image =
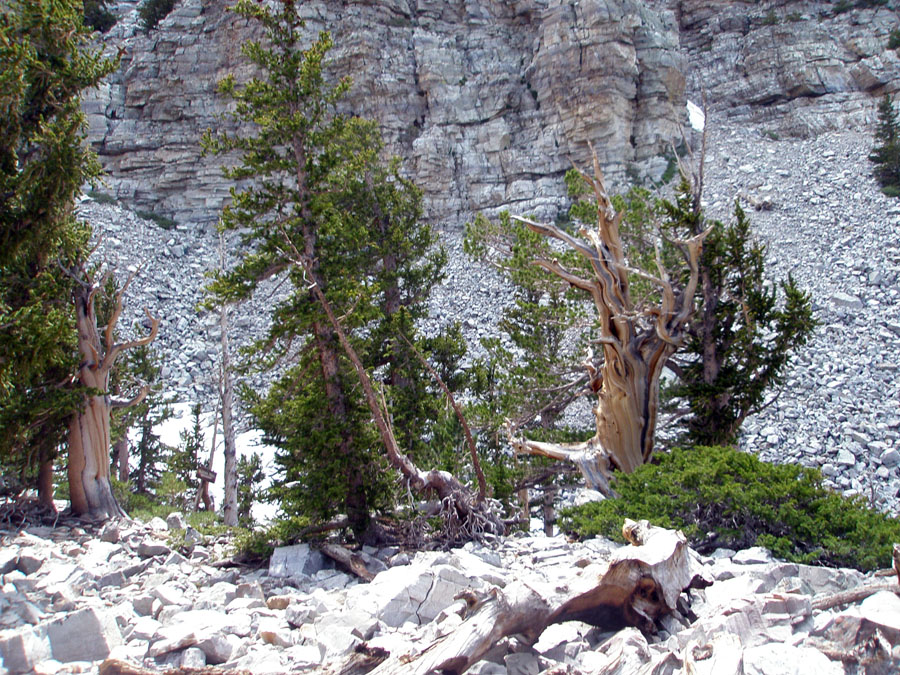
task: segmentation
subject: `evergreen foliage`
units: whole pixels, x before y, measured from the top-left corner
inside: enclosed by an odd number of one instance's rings
[[[641,466],[632,475],[616,474],[614,485],[617,497],[562,511],[560,520],[561,528],[580,537],[604,536],[620,542],[623,518],[646,519],[657,526],[682,529],[693,547],[706,551],[715,546],[739,550],[756,544],[770,549],[778,557],[795,562],[855,568],[866,571],[890,566],[892,545],[900,539],[900,521],[870,509],[861,497],[847,499],[825,487],[819,470],[793,465],[773,465],[729,447],[697,447],[657,455],[652,463]]]
[[[144,31],[148,33],[156,28],[159,22],[165,18],[174,8],[177,0],[145,0],[138,9],[139,17]]]
[[[401,336],[416,342],[414,323],[425,312],[425,299],[440,276],[445,255],[435,249],[435,234],[421,223],[421,193],[402,176],[397,162],[381,162],[382,142],[373,123],[337,113],[337,104],[350,85],[346,79],[329,84],[324,63],[333,42],[327,32],[307,41],[293,2],[285,0],[272,9],[254,2],[240,1],[232,10],[263,25],[266,40],[245,42],[241,52],[261,75],[240,86],[232,75],[221,81],[219,91],[234,102],[234,117],[252,133],[235,135],[206,133],[204,150],[218,155],[238,150],[241,162],[224,173],[235,181],[253,180],[252,187],[232,190],[232,203],[222,213],[221,228],[242,231],[243,244],[236,267],[218,274],[209,287],[216,303],[228,303],[249,297],[261,281],[279,273],[291,286],[290,296],[274,308],[271,332],[255,352],[265,366],[280,358],[292,364],[267,395],[251,397],[252,412],[267,441],[278,448],[279,475],[271,492],[287,515],[306,514],[322,520],[346,512],[357,539],[373,537],[372,511],[392,505],[395,479],[381,455],[370,412],[359,394],[357,378],[311,288],[314,283],[322,290],[370,371],[389,389],[384,396],[391,403],[399,444],[415,454],[441,420],[432,406],[419,405],[426,399],[413,372],[417,369]],[[298,262],[302,254],[315,261],[309,273]],[[455,350],[449,349],[446,369],[452,374]]]
[[[736,441],[739,428],[747,416],[760,410],[767,402],[767,392],[783,383],[783,376],[793,351],[805,344],[814,327],[810,296],[802,291],[790,276],[780,283],[784,301],[780,305],[774,285],[768,287],[764,263],[765,247],[752,237],[749,220],[739,203],[735,201],[734,220],[727,224],[706,221],[686,180],[681,182],[674,201],[663,200],[660,205],[665,214],[664,230],[678,236],[712,228],[705,240],[700,261],[701,283],[698,289],[698,308],[692,323],[687,344],[674,360],[679,363],[678,381],[671,394],[686,400],[691,414],[684,420],[691,443],[703,445],[727,444]]]
[[[509,454],[505,426],[527,431],[530,437],[550,441],[567,441],[590,435],[590,431],[569,429],[559,423],[563,413],[584,389],[587,378],[579,361],[583,358],[587,320],[577,290],[533,265],[533,260],[540,255],[552,255],[547,239],[532,231],[503,212],[494,222],[480,215],[465,227],[464,250],[471,258],[491,264],[513,287],[514,303],[505,309],[497,324],[498,335],[480,340],[487,354],[472,367],[470,387],[472,395],[467,414],[477,435],[485,473],[495,498],[511,506],[520,486],[549,486],[559,479],[560,471],[550,469],[551,462],[546,459],[525,457],[514,458]],[[574,268],[581,262],[570,252],[553,251],[552,254]]]
[[[876,144],[868,158],[876,164],[875,174],[884,192],[890,196],[900,196],[900,129],[898,125],[897,112],[890,96],[886,94],[878,105],[878,122],[875,133]]]
[[[259,502],[261,497],[261,490],[260,485],[265,478],[265,474],[262,465],[262,459],[259,453],[254,452],[249,457],[245,456],[240,457],[237,464],[238,486],[238,520],[241,527],[252,528],[255,523],[251,513],[253,504]]]
[[[123,358],[125,371],[137,379],[152,386],[150,392],[140,403],[125,411],[132,426],[137,426],[137,441],[132,454],[136,462],[130,473],[130,482],[135,492],[150,495],[156,492],[160,481],[165,471],[173,449],[162,441],[155,429],[175,414],[171,406],[176,402],[174,396],[166,396],[160,389],[159,377],[162,369],[159,357],[155,350],[145,344],[128,351]]]
[[[765,247],[753,239],[748,217],[736,202],[734,222],[707,221],[689,182],[683,177],[672,201],[654,197],[651,192],[638,186],[612,199],[615,209],[624,215],[619,230],[634,272],[629,275],[629,290],[636,306],[659,302],[659,287],[640,271],[656,275],[658,261],[673,274],[686,274],[679,249],[671,242],[688,239],[710,228],[702,249],[696,311],[688,330],[688,341],[670,363],[679,380],[664,394],[687,402],[683,424],[691,442],[710,445],[733,442],[744,419],[767,403],[767,392],[780,384],[793,350],[803,346],[814,327],[810,298],[789,278],[781,283],[782,301],[764,274]],[[564,356],[555,346],[566,343],[570,350],[580,344],[570,335],[567,343],[560,341],[565,332],[560,326],[572,325],[577,306],[575,297],[554,294],[547,285],[560,282],[529,263],[538,258],[556,257],[570,269],[577,269],[578,260],[563,259],[564,252],[548,252],[540,237],[502,217],[496,224],[482,219],[466,230],[468,251],[499,266],[516,288],[516,307],[506,311],[500,325],[516,349],[515,356],[496,338],[484,343],[510,373],[498,375],[498,397],[482,397],[480,407],[493,406],[496,420],[515,419],[530,407],[523,394],[558,392],[579,382],[578,347]],[[567,216],[572,223],[596,221],[596,206],[581,174],[573,169],[565,175],[569,194],[574,199]],[[573,293],[562,284],[557,293]]]
[[[500,336],[483,339],[482,343],[490,356],[482,365],[481,381],[487,385],[481,403],[472,410],[482,422],[493,419],[488,427],[497,428],[506,419],[510,419],[516,428],[554,428],[561,414],[587,381],[578,360],[583,353],[584,343],[576,339],[580,322],[584,329],[585,315],[578,293],[568,284],[535,266],[532,261],[541,255],[563,259],[572,267],[580,265],[573,253],[552,251],[546,238],[511,220],[505,211],[495,223],[480,215],[466,227],[464,246],[470,256],[491,263],[514,287],[514,305],[505,309],[498,323]]]
[[[84,399],[69,383],[78,363],[71,296],[75,282],[60,269],[85,256],[89,229],[74,218],[74,201],[84,183],[97,177],[101,167],[84,141],[86,125],[80,102],[81,91],[97,84],[115,65],[87,47],[90,34],[83,26],[81,2],[30,0],[4,3],[0,9],[0,328],[0,459],[4,472],[15,472],[30,486],[38,463],[51,459],[64,437],[68,419]]]
[[[196,402],[191,408],[191,427],[180,432],[180,441],[178,447],[174,449],[168,463],[168,468],[174,475],[177,480],[184,485],[184,509],[192,509],[196,492],[199,486],[197,471],[201,463],[200,459],[204,446],[204,436],[201,423],[201,415],[202,409],[200,403]]]
[[[107,7],[108,0],[84,0],[83,7],[84,25],[102,33],[106,33],[117,22],[117,18]]]

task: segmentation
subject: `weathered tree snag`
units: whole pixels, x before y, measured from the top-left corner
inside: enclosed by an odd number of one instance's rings
[[[437,640],[417,655],[394,654],[371,673],[379,675],[424,675],[439,673],[446,675],[464,673],[503,637],[517,635],[528,643],[534,643],[549,625],[571,620],[583,621],[610,630],[633,625],[648,633],[655,632],[655,620],[672,612],[683,590],[709,585],[694,572],[691,553],[684,536],[678,532],[626,521],[623,531],[635,546],[617,550],[606,564],[591,564],[569,579],[552,584],[540,585],[516,581],[503,589],[494,588],[454,632]]]
[[[224,303],[220,308],[220,337],[222,357],[221,366],[221,415],[224,445],[224,476],[223,515],[224,525],[234,527],[238,525],[237,492],[237,457],[235,432],[232,414],[234,397],[234,389],[231,365],[229,338],[228,305]],[[220,268],[225,269],[224,235],[220,233],[219,242]]]
[[[116,295],[113,311],[105,329],[105,343],[101,343],[94,306],[95,294],[101,285],[82,279],[75,292],[76,319],[79,349],[82,359],[76,379],[87,389],[83,409],[74,415],[70,421],[68,440],[68,479],[72,513],[98,520],[114,517],[128,517],[115,500],[110,483],[110,411],[114,404],[108,393],[110,372],[119,354],[126,349],[148,344],[157,336],[159,320],[146,313],[151,325],[150,333],[144,338],[122,343],[114,343],[115,327],[123,309],[123,296],[133,278],[133,274]]]
[[[552,445],[515,437],[513,429],[508,433],[515,452],[575,461],[583,474],[588,487],[609,494],[609,476],[611,467],[629,473],[650,459],[653,449],[659,398],[659,378],[666,363],[683,342],[687,322],[694,309],[693,301],[698,282],[698,264],[701,246],[708,230],[686,241],[673,242],[680,247],[689,271],[688,281],[680,288],[672,281],[657,256],[658,277],[628,266],[619,232],[623,213],[616,213],[606,192],[598,162],[594,155],[594,176],[581,174],[594,189],[599,219],[595,229],[582,228],[577,237],[553,225],[539,224],[523,218],[515,218],[537,233],[563,242],[583,257],[592,272],[586,277],[564,266],[557,260],[536,260],[536,264],[591,295],[597,314],[601,336],[593,341],[602,346],[602,365],[595,367],[592,353],[585,364],[589,377],[589,385],[598,398],[595,407],[596,435],[586,443],[572,445]],[[635,306],[630,295],[629,274],[637,275],[659,289],[659,303],[655,306]]]

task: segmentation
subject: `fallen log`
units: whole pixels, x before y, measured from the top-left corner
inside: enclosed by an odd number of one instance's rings
[[[322,543],[317,546],[321,553],[327,556],[339,564],[343,568],[360,578],[366,581],[371,581],[376,577],[374,573],[368,570],[362,557],[357,553],[355,553],[340,545],[331,543]]]
[[[453,675],[463,673],[474,664],[503,637],[517,635],[528,644],[533,644],[548,625],[577,619],[610,631],[632,625],[647,633],[655,633],[655,620],[674,611],[679,596],[685,589],[706,587],[711,583],[697,574],[690,550],[682,533],[627,521],[622,533],[635,545],[620,549],[606,562],[592,564],[574,573],[572,577],[554,584],[518,581],[502,589],[495,588],[473,606],[464,622],[450,634],[433,642],[418,654],[393,654],[371,673],[379,675]]]
[[[169,669],[162,671],[156,669],[146,668],[115,659],[106,659],[99,667],[99,675],[253,675],[249,670],[231,670],[210,666],[199,668],[190,668],[192,667]]]

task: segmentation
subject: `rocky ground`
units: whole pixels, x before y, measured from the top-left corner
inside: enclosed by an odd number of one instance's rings
[[[364,549],[360,554],[374,578],[369,584],[336,569],[329,559],[305,545],[277,549],[267,568],[257,570],[215,564],[229,551],[227,539],[206,538],[186,526],[179,513],[162,521],[109,524],[97,531],[68,521],[55,528],[36,526],[0,532],[0,673],[130,673],[214,665],[257,675],[293,672],[363,673],[361,666],[344,668],[355,653],[413,655],[463,625],[467,602],[457,596],[467,590],[500,597],[515,581],[535,588],[565,584],[591,563],[603,563],[624,550],[603,539],[571,544],[563,538],[516,536],[441,552],[407,553],[396,548]],[[890,673],[900,667],[900,599],[884,585],[897,586],[894,580],[859,573],[776,562],[762,548],[737,552],[721,549],[707,558],[691,554],[692,572],[714,581],[708,588],[684,593],[678,610],[661,621],[656,635],[645,636],[633,628],[609,632],[575,621],[549,627],[532,647],[506,637],[468,672],[482,675],[684,673],[731,675]],[[881,591],[840,598],[835,594],[877,585]]]
[[[900,461],[900,237],[900,201],[882,195],[871,175],[871,136],[856,132],[828,133],[809,140],[774,140],[745,129],[722,129],[714,134],[708,159],[705,197],[710,213],[722,219],[729,217],[736,195],[761,209],[749,212],[755,232],[768,244],[767,273],[775,280],[791,274],[812,296],[818,327],[808,345],[796,353],[777,401],[745,423],[740,446],[774,462],[798,462],[819,467],[834,486],[848,495],[861,494],[893,514],[900,512],[898,465]]]

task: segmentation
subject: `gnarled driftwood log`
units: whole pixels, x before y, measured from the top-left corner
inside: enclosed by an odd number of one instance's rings
[[[607,562],[590,565],[573,574],[571,578],[552,584],[538,584],[522,581],[513,583],[503,589],[496,588],[473,607],[465,621],[452,633],[437,640],[416,655],[394,654],[371,672],[378,675],[425,675],[434,674],[449,675],[463,673],[476,662],[503,637],[517,634],[528,643],[534,643],[548,625],[576,619],[607,629],[635,626],[646,632],[655,632],[655,620],[672,612],[682,591],[692,587],[703,587],[710,584],[696,573],[685,537],[678,532],[627,521],[623,533],[635,545],[618,550]]]

